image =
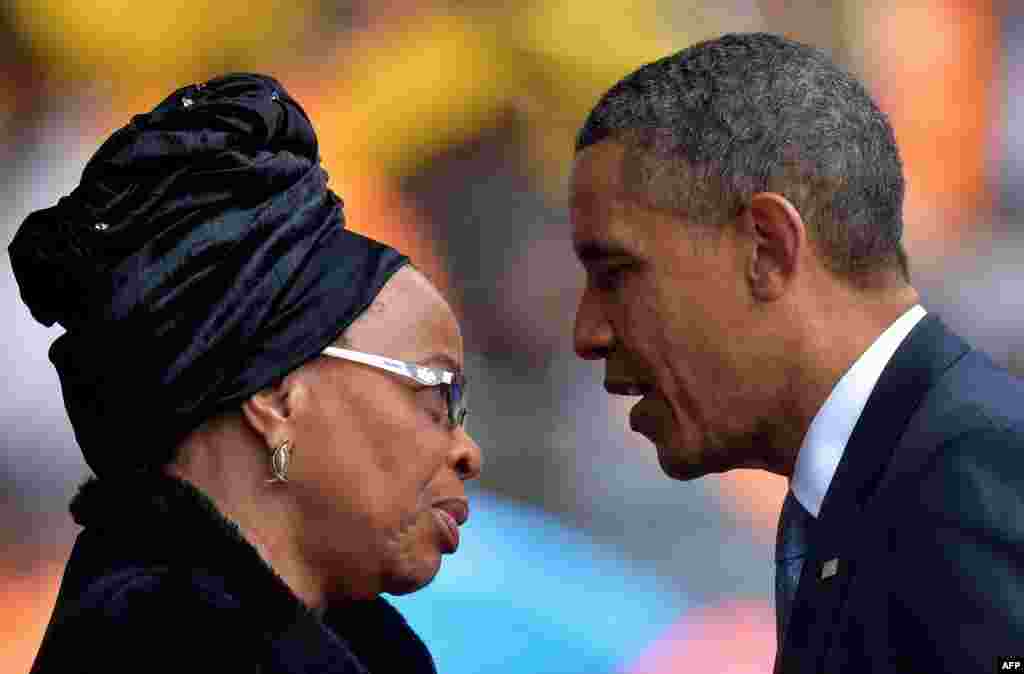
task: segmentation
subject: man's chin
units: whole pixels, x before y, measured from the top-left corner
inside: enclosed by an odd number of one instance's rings
[[[688,443],[680,438],[680,429],[661,420],[649,416],[632,413],[630,419],[630,426],[633,431],[643,436],[655,446],[659,463],[664,473],[672,479],[683,481],[697,479],[720,470],[708,464],[706,453],[700,449],[687,448]]]
[[[689,456],[686,452],[655,442],[659,464],[665,474],[670,478],[681,481],[687,481],[703,477],[716,471],[713,467],[706,465],[696,456]]]

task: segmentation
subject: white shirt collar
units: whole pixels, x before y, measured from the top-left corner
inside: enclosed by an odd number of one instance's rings
[[[927,313],[920,304],[909,309],[887,328],[855,362],[839,380],[811,422],[799,450],[790,487],[798,501],[814,516],[818,516],[822,503],[854,428],[879,377],[899,346],[913,328]]]

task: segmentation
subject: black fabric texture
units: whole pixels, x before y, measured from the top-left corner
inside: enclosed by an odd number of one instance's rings
[[[101,477],[166,464],[180,440],[204,420],[237,403],[315,356],[368,307],[384,284],[408,259],[394,249],[344,229],[343,201],[327,187],[328,176],[321,166],[316,135],[304,110],[275,79],[263,75],[235,74],[178,89],[148,114],[138,115],[106,141],[86,165],[79,187],[52,207],[29,214],[8,249],[22,297],[36,319],[46,325],[61,324],[67,331],[53,343],[49,355],[59,374],[67,412],[88,465]]]
[[[148,475],[131,481],[92,480],[82,487],[71,508],[75,519],[84,526],[67,565],[52,618],[32,670],[33,674],[125,671],[150,672],[230,672],[356,674],[401,672],[435,674],[434,663],[424,644],[395,609],[385,599],[333,602],[321,616],[304,605],[208,497],[185,481],[167,476]]]
[[[821,674],[994,671],[996,658],[1015,651],[1024,640],[1024,524],[1019,516],[1024,504],[1024,384],[947,329],[937,315],[928,315],[915,326],[883,370],[850,437],[816,521],[775,671],[785,674]]]

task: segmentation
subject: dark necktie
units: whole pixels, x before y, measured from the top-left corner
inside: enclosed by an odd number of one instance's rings
[[[788,623],[797,589],[804,560],[807,553],[809,532],[815,520],[813,516],[805,509],[795,497],[792,491],[788,491],[783,504],[777,536],[775,592],[778,649],[781,654],[786,627]]]

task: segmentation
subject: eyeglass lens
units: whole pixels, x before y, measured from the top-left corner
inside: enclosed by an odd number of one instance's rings
[[[453,427],[464,425],[465,419],[467,412],[465,396],[465,382],[463,378],[458,378],[445,387],[449,420]]]

